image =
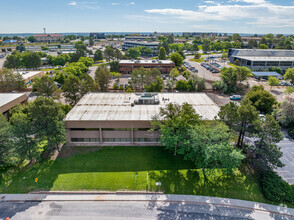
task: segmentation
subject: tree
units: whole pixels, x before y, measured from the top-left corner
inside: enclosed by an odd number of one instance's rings
[[[126,56],[127,56],[133,59],[137,59],[141,54],[140,49],[136,47],[133,47],[129,48],[126,52]]]
[[[262,85],[260,86],[254,85],[251,90],[246,94],[245,98],[247,98],[251,101],[253,106],[259,111],[265,114],[271,113],[273,111],[273,107],[276,102],[277,102],[275,96],[273,96],[270,92],[266,91]]]
[[[34,83],[33,86],[33,91],[36,91],[37,96],[43,96],[55,98],[59,98],[60,94],[60,92],[57,86],[54,82],[53,79],[47,76],[44,76],[40,78],[36,78]]]
[[[105,66],[99,66],[96,71],[95,74],[95,80],[99,85],[101,89],[101,91],[105,92],[106,90],[107,92],[109,82],[111,77],[110,70]]]
[[[146,92],[161,92],[163,88],[164,83],[162,77],[158,76],[157,75],[155,82],[150,82],[152,83],[145,86]]]
[[[282,102],[280,106],[278,107],[274,113],[275,116],[280,124],[284,127],[288,127],[292,125],[294,125],[294,99],[288,98],[286,101]]]
[[[286,72],[284,76],[285,81],[286,80],[290,80],[291,83],[294,84],[294,68],[288,68],[286,71]]]
[[[273,76],[270,76],[268,79],[268,83],[272,88],[272,86],[276,86],[280,84],[280,80]]]
[[[188,147],[185,143],[186,143],[186,139],[189,135],[189,128],[198,124],[201,123],[199,115],[197,114],[195,110],[190,104],[186,103],[182,105],[170,103],[164,108],[161,107],[159,115],[153,117],[152,124],[153,129],[159,129],[161,133],[160,141],[166,150],[173,151],[175,157],[178,154],[183,154]]]
[[[106,46],[104,52],[105,57],[106,61],[110,62],[109,61],[114,59],[115,55],[115,51],[113,47],[109,46]]]
[[[256,139],[253,143],[256,143],[248,148],[253,156],[252,160],[254,164],[262,170],[268,169],[273,170],[279,167],[283,167],[284,165],[280,160],[283,154],[280,150],[282,148],[275,144],[283,140],[283,134],[281,133],[281,129],[274,117],[270,115],[266,115],[264,119],[259,121],[258,128],[256,134],[254,135]]]
[[[70,57],[69,55],[65,54],[61,54],[55,57],[53,57],[53,65],[56,66],[63,66],[68,62],[69,62],[71,58]]]
[[[294,93],[294,87],[287,87],[285,91],[284,92],[284,93],[289,94],[290,94]]]
[[[265,44],[260,44],[258,48],[259,49],[269,49],[269,47]]]
[[[42,65],[41,58],[40,54],[39,54],[35,52],[34,52],[27,51],[22,54],[22,62],[24,67],[29,68],[35,69],[36,68],[40,67]]]
[[[89,40],[89,45],[90,47],[94,46],[94,41],[92,37],[90,37]]]
[[[197,43],[193,43],[191,49],[192,49],[192,53],[193,51],[194,53],[199,51],[199,48]]]
[[[77,103],[82,97],[81,93],[80,92],[80,87],[81,83],[79,78],[78,77],[73,75],[69,75],[66,79],[64,84],[62,88],[63,94],[64,92],[63,96],[66,98],[66,102],[70,104],[71,106],[75,106]]]
[[[240,83],[246,80],[251,76],[252,76],[251,70],[249,68],[245,67],[236,67],[236,69],[237,81]]]
[[[221,75],[220,73],[221,78],[226,86],[227,90],[224,92],[229,93],[234,92],[236,91],[237,79],[237,73],[235,69],[231,67],[229,68],[223,68],[221,71]]]
[[[240,60],[238,59],[237,58],[234,62],[235,67],[236,66],[240,66],[241,64]]]
[[[82,41],[78,41],[75,45],[76,50],[85,51],[87,50],[87,48],[86,44]]]
[[[87,67],[89,67],[93,65],[93,59],[92,59],[88,57],[82,57],[77,61],[82,63]]]
[[[110,63],[110,72],[119,72],[119,61],[113,61],[111,62]]]
[[[207,39],[206,38],[203,42],[202,46],[202,50],[204,51],[205,54],[207,51],[210,51],[210,41]]]
[[[35,131],[33,126],[31,125],[31,121],[28,115],[22,112],[18,113],[14,113],[10,119],[10,123],[12,124],[13,132],[15,139],[16,143],[15,144],[15,149],[18,154],[22,160],[27,159],[31,162],[32,162],[37,159],[40,155],[40,151],[38,149],[38,145],[35,139],[34,138]]]
[[[166,52],[164,48],[165,47],[160,47],[159,52],[158,59],[161,60],[166,60]]]
[[[31,125],[35,130],[35,134],[37,138],[43,139],[47,141],[46,151],[50,152],[56,150],[60,151],[59,146],[65,142],[65,129],[63,120],[65,116],[64,112],[60,104],[55,102],[53,99],[45,97],[38,97],[37,99],[29,104],[29,116],[31,119]]]
[[[232,173],[233,169],[238,168],[245,157],[240,150],[234,148],[231,141],[231,134],[228,127],[224,124],[220,122],[214,121],[210,124],[199,124],[189,129],[190,133],[190,137],[186,139],[185,145],[189,146],[188,150],[184,153],[184,159],[187,159],[193,161],[197,167],[201,167],[206,180],[208,179],[206,175],[206,169],[225,169],[224,171],[228,173]]]
[[[37,40],[33,37],[35,36],[29,36],[27,39],[28,41],[32,43],[36,41]]]
[[[174,89],[176,85],[176,81],[171,78],[172,79],[168,79],[166,82],[166,86],[168,90],[169,91],[173,91],[173,89]]]
[[[165,42],[164,40],[162,44],[159,44],[160,48],[159,46],[160,49],[161,46],[164,47],[165,50],[167,55],[170,53],[169,44],[167,41],[166,39]]]
[[[180,67],[181,66],[183,62],[183,58],[179,53],[175,52],[174,54],[173,52],[170,56],[170,60],[174,62],[176,67]]]
[[[239,34],[235,33],[234,35],[233,33],[232,40],[235,41],[240,41],[241,43],[242,39],[241,36]]]
[[[180,91],[189,91],[190,88],[188,82],[184,80],[180,80],[176,82],[176,89]]]
[[[254,126],[257,122],[259,115],[258,111],[256,111],[255,107],[251,105],[253,104],[247,99],[243,99],[240,107],[235,103],[231,102],[228,104],[224,106],[222,106],[218,115],[221,120],[231,129],[238,133],[238,140],[236,145],[241,147],[243,146],[244,138],[248,133],[249,137],[251,135],[255,132],[255,126]]]
[[[167,43],[170,43],[168,44],[174,43],[174,38],[172,34],[170,34],[167,39]]]
[[[3,66],[6,68],[13,69],[17,69],[21,67],[22,65],[21,58],[22,60],[21,54],[17,51],[18,52],[13,52],[12,54],[7,56]]]
[[[179,76],[179,70],[178,72],[177,68],[173,68],[169,74],[170,77],[171,75],[172,79],[173,79]]]
[[[8,160],[7,157],[13,142],[12,143],[13,137],[11,127],[9,123],[7,121],[6,117],[1,114],[0,115],[0,169],[7,164]]]
[[[5,68],[1,69],[0,70],[0,89],[6,91],[11,91],[20,89],[24,89],[26,86],[25,81],[20,73],[14,73],[13,70]]]
[[[101,60],[103,60],[104,59],[103,54],[101,50],[97,49],[94,54],[94,60],[95,62]]]

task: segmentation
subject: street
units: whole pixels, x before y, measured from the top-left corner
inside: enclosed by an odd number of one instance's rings
[[[59,202],[49,201],[47,202],[8,202],[0,203],[0,219],[4,219],[8,217],[13,220],[34,219],[68,219],[72,220],[79,219],[144,219],[162,219],[166,220],[181,219],[232,219],[276,219],[294,219],[290,216],[271,213],[267,211],[247,209],[243,208],[222,206],[217,206],[210,204],[205,205],[201,204],[176,203],[164,202],[132,201],[82,201]]]

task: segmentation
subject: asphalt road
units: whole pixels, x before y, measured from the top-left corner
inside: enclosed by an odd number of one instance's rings
[[[289,183],[292,184],[294,184],[294,171],[293,173],[294,167],[294,140],[290,138],[286,131],[283,131],[284,135],[284,139],[278,144],[281,148],[282,153],[283,151],[283,156],[281,159],[281,161],[286,165],[282,168],[278,168],[277,171],[281,177]]]
[[[82,219],[110,219],[114,220],[123,219],[162,219],[166,220],[181,219],[193,220],[198,219],[260,219],[264,220],[269,219],[293,219],[292,217],[273,214],[266,211],[260,211],[230,207],[225,207],[210,205],[189,204],[179,203],[147,202],[149,201],[136,202],[124,201],[126,202],[106,201],[84,201],[82,202],[16,202],[8,202],[0,203],[0,219],[4,219],[8,217],[13,220],[36,219],[40,220],[45,219],[71,219],[69,220]]]

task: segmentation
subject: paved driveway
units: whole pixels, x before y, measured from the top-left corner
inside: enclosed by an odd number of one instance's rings
[[[286,132],[285,130],[284,133],[284,140],[279,143],[278,145],[282,147],[281,150],[283,152],[283,156],[281,160],[285,165],[285,167],[277,169],[277,171],[281,177],[289,183],[292,184],[294,184],[294,140],[292,140]]]

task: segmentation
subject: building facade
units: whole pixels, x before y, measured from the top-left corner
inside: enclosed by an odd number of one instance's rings
[[[219,111],[219,107],[204,93],[161,93],[157,94],[145,93],[141,94],[129,93],[87,93],[67,115],[65,119],[65,123],[67,135],[67,140],[68,144],[76,146],[129,146],[138,146],[159,145],[160,135],[159,131],[149,132],[153,116],[158,115],[161,107],[165,107],[169,103],[175,103],[182,104],[186,102],[192,105],[198,114],[205,120],[213,120]]]
[[[263,49],[229,49],[229,53],[228,55],[231,63],[233,63],[237,60],[241,61],[239,65],[247,67],[252,70],[258,71],[262,71],[271,67],[279,67],[283,70],[294,67],[294,50],[283,50]]]
[[[90,37],[94,38],[95,39],[105,39],[105,33],[90,33]]]
[[[34,35],[35,40],[36,38],[36,42],[57,42],[64,39],[64,35],[56,34],[36,34],[37,35]]]
[[[9,113],[10,109],[12,109],[15,105],[19,104],[23,104],[27,102],[27,97],[25,93],[0,93],[0,114],[2,114],[8,118],[9,117]]]
[[[123,74],[131,74],[134,69],[139,69],[142,67],[148,69],[152,69],[156,68],[157,69],[163,74],[169,74],[174,67],[175,69],[175,63],[169,60],[121,60],[119,63],[119,72]]]
[[[153,50],[153,54],[155,57],[158,53],[158,47],[159,43],[157,42],[145,42],[129,41],[125,41],[123,45],[122,44],[122,49],[123,51],[127,51],[129,49],[133,47],[145,47],[149,48]]]

